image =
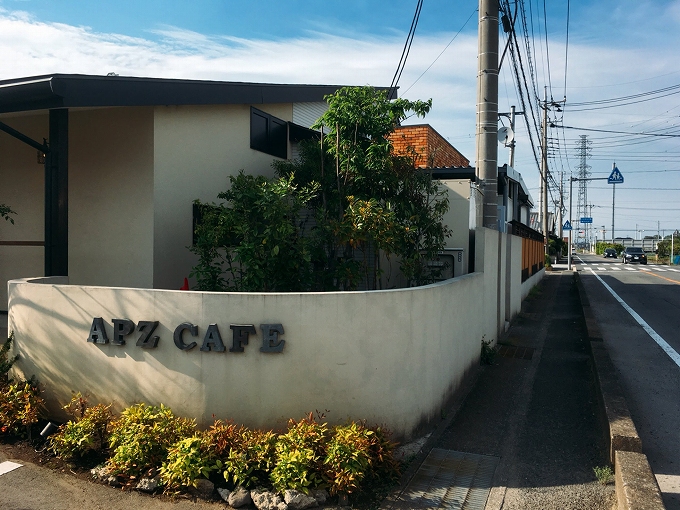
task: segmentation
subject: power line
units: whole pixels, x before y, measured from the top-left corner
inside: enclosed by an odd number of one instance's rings
[[[680,188],[655,187],[635,187],[626,186],[624,187],[618,188],[622,190],[651,191],[680,191]],[[609,189],[611,188],[593,186],[592,189],[597,189],[602,190]]]
[[[416,8],[409,32],[396,70],[390,86],[388,97],[392,95],[397,86],[407,60],[413,40],[421,11],[422,9],[423,0],[418,0]]]
[[[679,94],[680,90],[676,90],[662,95],[658,95],[654,97],[648,97],[634,101],[624,102],[616,104],[604,104],[600,106],[589,108],[570,108],[570,111],[574,112],[587,111],[599,110],[604,109],[615,108],[623,106],[628,106],[641,103],[663,98],[673,95]]]
[[[424,75],[437,61],[444,53],[459,35],[468,23],[472,17],[479,9],[475,8],[470,15],[463,25],[437,57],[434,60],[423,72],[403,93],[404,94],[408,92]]]
[[[567,94],[567,79],[568,59],[569,37],[570,8],[570,0],[567,0],[567,9],[566,32],[565,57],[564,83],[564,97],[566,100]]]
[[[551,91],[551,99],[552,97],[552,88],[551,77],[550,62],[549,51],[548,36],[547,17],[546,0],[543,0],[543,7],[545,35],[546,49],[546,60],[547,64],[548,84],[549,88]]]
[[[586,102],[582,102],[570,103],[570,106],[586,106],[603,104],[619,102],[663,93],[668,91],[680,89],[680,84],[676,84],[671,86],[660,89],[645,92],[616,98],[612,98],[592,101]]]
[[[562,125],[561,128],[566,129],[573,129],[585,131],[612,133],[640,136],[661,137],[680,138],[680,134],[649,133],[641,132],[634,133],[621,131],[612,130],[608,130],[589,128],[578,127],[570,126],[566,126]]]

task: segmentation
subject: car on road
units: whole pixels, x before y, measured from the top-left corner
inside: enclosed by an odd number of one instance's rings
[[[641,247],[626,247],[622,253],[622,261],[624,264],[629,263],[634,263],[647,264],[647,257],[644,251]]]
[[[603,257],[606,258],[617,258],[617,253],[615,249],[613,248],[606,248],[603,253]]]

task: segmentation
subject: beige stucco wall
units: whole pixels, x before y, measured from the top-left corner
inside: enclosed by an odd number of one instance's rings
[[[72,284],[152,287],[153,238],[153,108],[110,108],[69,112],[69,277]]]
[[[506,281],[505,302],[505,321],[508,322],[521,311],[521,303],[525,296],[522,293],[521,271],[522,263],[522,239],[516,236],[510,235],[505,235],[506,245],[506,253],[510,255],[506,259],[506,270],[505,277]]]
[[[44,242],[44,166],[37,163],[37,151],[29,146],[5,133],[0,131],[0,202],[9,206],[18,214],[13,216],[15,224],[0,219],[0,241],[15,242]],[[7,282],[11,279],[42,275],[44,270],[44,246],[6,246],[0,245],[0,310],[7,310]],[[0,115],[0,120],[15,129],[40,142],[48,136],[48,118],[46,112],[29,115]]]
[[[528,295],[532,288],[539,283],[541,279],[545,276],[545,267],[530,277],[525,281],[521,285],[521,300],[524,300]]]
[[[443,222],[452,232],[446,241],[446,248],[463,248],[465,255],[465,266],[467,269],[467,261],[469,256],[470,192],[470,181],[467,179],[458,180],[449,179],[441,181],[441,186],[446,190],[449,201],[449,209],[443,218]]]
[[[109,109],[69,110],[69,274],[71,283],[77,284],[152,287],[153,239],[153,108],[107,108]],[[0,225],[0,241],[44,241],[44,167],[37,163],[36,150],[4,133],[0,133],[0,203],[6,203],[16,210],[15,226],[3,221]],[[9,279],[42,275],[44,270],[44,246],[0,246],[0,310],[6,310],[7,296],[6,283]],[[48,112],[39,112],[32,115],[2,116],[0,120],[38,141],[48,137]]]
[[[248,174],[273,176],[272,161],[277,158],[250,148],[250,105],[213,105],[209,106],[159,106],[154,109],[154,251],[153,288],[178,289],[197,260],[186,248],[192,241],[192,203],[197,199],[206,202],[218,202],[217,194],[227,189],[230,175],[235,175],[241,170]],[[268,105],[254,105],[259,109],[287,121],[292,121],[292,104],[272,104]]]
[[[15,349],[21,356],[16,368],[20,376],[36,375],[44,387],[50,413],[58,414],[60,404],[69,400],[72,391],[89,392],[95,400],[114,401],[119,408],[139,401],[169,405],[179,414],[197,418],[203,427],[211,422],[213,415],[257,427],[282,427],[287,419],[315,410],[329,410],[328,419],[339,423],[350,417],[388,425],[399,437],[408,438],[424,424],[438,422],[442,407],[478,363],[481,339],[497,340],[497,243],[504,235],[481,228],[478,232],[479,257],[494,270],[475,273],[420,288],[368,292],[263,294],[214,293],[76,286],[42,280],[38,283],[22,280],[10,282],[9,328],[16,333]],[[111,339],[113,318],[160,321],[156,333],[160,338],[157,349],[145,350],[135,345],[136,334],[128,336],[126,346],[98,345],[86,342],[94,316],[104,318]],[[217,323],[227,352],[180,351],[172,341],[173,329],[184,321],[199,326],[199,347],[209,324]],[[282,354],[262,354],[260,323],[282,323],[286,345]],[[254,324],[259,330],[242,353],[228,352],[231,342],[230,324]]]

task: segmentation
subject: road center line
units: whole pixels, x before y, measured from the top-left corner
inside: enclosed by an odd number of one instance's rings
[[[649,273],[643,273],[663,279],[672,283],[680,285],[680,282],[652,272],[647,272]]]
[[[666,353],[676,365],[680,368],[680,355],[659,335],[645,322],[640,315],[636,312],[616,294],[614,290],[597,275],[592,269],[588,268],[590,271],[602,284],[623,307],[642,327],[649,335]]]

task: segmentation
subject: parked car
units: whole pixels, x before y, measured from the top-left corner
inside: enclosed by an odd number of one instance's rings
[[[611,248],[606,248],[603,253],[604,258],[617,258],[617,253],[615,249]]]
[[[647,257],[644,251],[641,247],[626,247],[622,254],[622,261],[625,265],[627,263],[638,262],[641,264],[647,264]]]

